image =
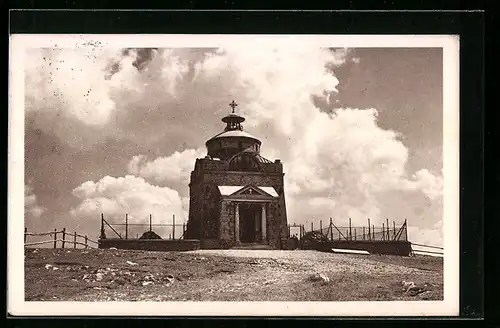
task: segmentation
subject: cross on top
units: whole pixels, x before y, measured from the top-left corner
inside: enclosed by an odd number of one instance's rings
[[[237,105],[239,104],[235,103],[234,99],[229,105],[232,109],[232,113],[235,113],[235,107],[239,106]]]

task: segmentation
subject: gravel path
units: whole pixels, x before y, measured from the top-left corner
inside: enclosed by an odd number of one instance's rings
[[[257,259],[260,263],[265,264],[265,260],[268,259],[289,269],[306,269],[312,272],[322,271],[337,272],[343,272],[347,273],[352,272],[380,274],[388,273],[411,274],[422,272],[420,269],[391,263],[383,263],[377,260],[379,255],[363,255],[337,254],[322,252],[302,250],[291,251],[281,250],[196,250],[188,253],[237,258],[252,258]]]

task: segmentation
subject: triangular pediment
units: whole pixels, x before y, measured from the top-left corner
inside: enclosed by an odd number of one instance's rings
[[[247,197],[249,196],[272,197],[274,198],[279,197],[274,188],[270,187],[260,187],[252,185],[245,186],[218,186],[222,196],[243,196]]]
[[[256,186],[251,185],[247,185],[249,186],[246,186],[234,193],[233,195],[254,195],[258,196],[275,197],[275,195],[271,195],[271,194]]]
[[[269,195],[259,188],[254,186],[246,186],[235,193],[234,195],[254,195],[269,196]]]

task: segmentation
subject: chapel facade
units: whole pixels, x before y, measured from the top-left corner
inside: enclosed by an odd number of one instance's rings
[[[280,160],[271,161],[261,156],[260,152],[262,144],[260,140],[243,130],[242,123],[246,119],[234,113],[237,105],[234,101],[230,104],[233,112],[221,119],[227,125],[223,131],[206,141],[207,156],[196,160],[190,179],[190,195],[189,216],[185,239],[199,239],[202,248],[229,248],[242,245],[267,245],[279,250],[285,244],[288,237],[287,220],[284,190],[284,179],[283,166]]]

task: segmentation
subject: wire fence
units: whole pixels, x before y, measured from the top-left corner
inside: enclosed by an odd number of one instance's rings
[[[332,218],[331,220],[324,225],[322,220],[319,221],[319,228],[316,230],[312,221],[309,229],[308,224],[292,224],[288,226],[288,234],[290,237],[295,236],[299,239],[301,239],[307,234],[314,232],[323,236],[332,241],[335,240],[346,240],[353,241],[357,240],[374,241],[408,241],[407,224],[406,219],[403,224],[396,226],[396,222],[394,221],[390,224],[388,220],[379,227],[371,224],[369,219],[367,222],[367,226],[351,226],[351,219],[349,219],[349,226],[338,226],[334,224]]]
[[[118,238],[121,239],[183,239],[187,228],[186,223],[176,223],[175,215],[172,215],[172,221],[169,223],[154,223],[152,215],[149,215],[149,223],[129,223],[129,218],[126,214],[123,221],[109,221],[104,218],[104,214],[101,214],[101,226],[100,239]]]
[[[388,220],[380,226],[376,226],[370,223],[368,218],[366,226],[352,226],[349,218],[349,226],[338,226],[334,224],[332,218],[329,219],[331,220],[324,225],[322,220],[319,221],[319,228],[315,229],[314,222],[307,224],[292,224],[288,225],[288,237],[296,237],[299,241],[314,233],[323,237],[331,241],[337,240],[358,241],[405,241],[411,243],[411,254],[415,255],[444,256],[444,249],[443,247],[410,242],[408,235],[408,229],[406,220],[399,227],[394,220],[391,225]]]

